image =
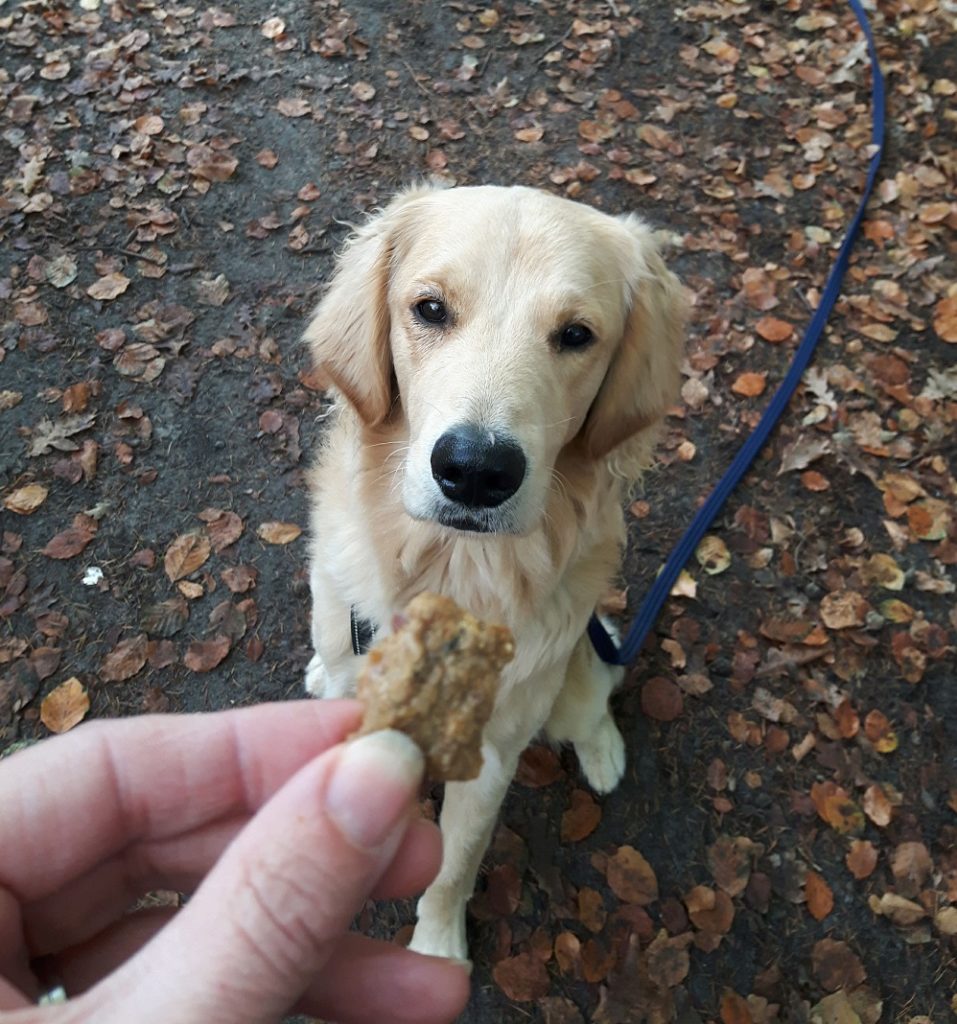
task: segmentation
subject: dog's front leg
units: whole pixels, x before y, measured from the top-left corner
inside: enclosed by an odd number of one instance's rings
[[[477,779],[462,783],[451,782],[446,785],[440,823],[443,839],[443,862],[438,876],[419,901],[417,909],[418,920],[409,948],[419,953],[468,961],[465,916],[466,904],[472,894],[482,858],[489,844],[500,808],[517,767],[519,751],[505,760],[494,746],[486,742],[483,746],[484,767]]]
[[[465,917],[466,905],[473,892],[482,858],[490,842],[502,803],[516,771],[520,754],[543,726],[565,677],[568,659],[517,684],[501,698],[485,731],[483,746],[483,767],[478,778],[468,782],[447,784],[440,821],[443,841],[443,862],[438,876],[418,902],[418,920],[410,946],[416,952],[468,961]]]

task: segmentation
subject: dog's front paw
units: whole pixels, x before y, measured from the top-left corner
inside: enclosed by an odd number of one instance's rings
[[[601,720],[593,736],[586,741],[575,742],[575,749],[584,775],[590,786],[598,793],[606,793],[615,788],[623,776],[626,762],[624,739],[610,715],[606,714]]]
[[[329,690],[330,680],[329,675],[321,658],[318,654],[314,654],[307,667],[305,675],[305,688],[308,694],[321,698],[329,696]]]
[[[419,903],[418,911],[419,917],[408,949],[426,955],[446,958],[469,963],[464,908],[440,907],[435,909],[424,896]]]

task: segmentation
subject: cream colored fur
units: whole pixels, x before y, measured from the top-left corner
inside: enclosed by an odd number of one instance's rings
[[[485,764],[477,781],[448,784],[441,820],[445,853],[440,875],[421,899],[412,949],[466,960],[465,906],[520,753],[543,727],[553,740],[573,742],[588,781],[601,793],[615,787],[624,769],[624,744],[608,710],[608,697],[622,674],[597,660],[584,632],[596,602],[616,575],[625,534],[622,501],[627,486],[649,462],[656,427],[677,388],[684,310],[681,288],[664,266],[646,226],[635,217],[615,218],[529,188],[410,189],[358,230],[340,258],[337,272],[306,333],[315,361],[341,400],[312,478],[311,571],[314,657],[307,674],[307,689],[318,696],[348,695],[361,662],[350,650],[350,606],[383,629],[408,599],[424,589],[444,593],[480,617],[509,625],[516,639],[516,658],[507,668],[483,745]],[[442,527],[429,517],[439,497],[429,469],[429,452],[439,434],[465,419],[510,432],[529,458],[526,479],[502,519],[502,533],[469,533]],[[411,312],[416,302],[439,295],[455,315],[446,331],[426,329]],[[557,351],[554,333],[571,321],[588,323],[597,339],[584,351]]]

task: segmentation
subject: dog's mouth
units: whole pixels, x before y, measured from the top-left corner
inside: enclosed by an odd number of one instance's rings
[[[486,510],[473,510],[453,507],[439,508],[434,520],[441,525],[459,531],[469,533],[486,533],[508,532],[492,521],[501,517],[492,515]]]

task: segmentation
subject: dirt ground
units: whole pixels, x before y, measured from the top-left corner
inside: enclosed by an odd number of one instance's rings
[[[298,697],[309,651],[303,474],[322,434],[325,403],[298,339],[350,224],[416,177],[539,186],[615,212],[639,211],[672,238],[671,262],[695,298],[681,400],[670,415],[659,466],[631,507],[627,574],[609,603],[633,610],[671,546],[760,413],[811,313],[863,181],[869,137],[869,71],[856,23],[846,4],[788,0],[449,2],[345,0],[204,5],[32,0],[0,4],[0,747],[11,749],[87,718],[204,710]],[[954,484],[957,316],[954,6],[942,0],[888,0],[872,18],[890,88],[887,161],[844,290],[814,365],[771,442],[699,551],[614,704],[630,749],[626,780],[605,799],[587,793],[570,752],[532,748],[508,800],[469,918],[475,973],[467,1023],[584,1022],[947,1021],[957,1010],[957,729]],[[407,936],[412,905],[369,906],[358,923],[382,935]]]

